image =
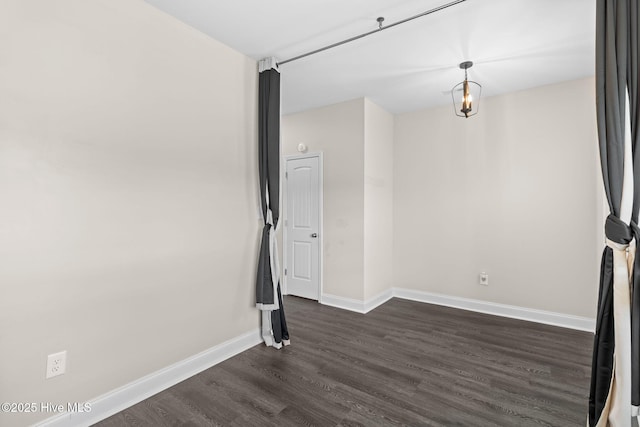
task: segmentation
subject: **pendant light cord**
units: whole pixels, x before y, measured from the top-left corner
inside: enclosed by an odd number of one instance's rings
[[[378,18],[377,20],[379,25],[377,29],[340,41],[309,52],[278,62],[278,66],[298,60],[342,45],[365,37],[416,19],[437,12],[466,1],[467,0],[456,0],[421,13],[385,26],[382,25],[383,18]]]

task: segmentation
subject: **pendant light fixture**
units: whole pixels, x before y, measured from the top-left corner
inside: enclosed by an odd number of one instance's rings
[[[478,113],[480,99],[482,86],[476,82],[468,80],[467,70],[473,66],[473,61],[466,61],[459,64],[459,68],[465,70],[465,77],[464,81],[455,85],[451,91],[454,107],[455,114],[460,117],[468,118]]]

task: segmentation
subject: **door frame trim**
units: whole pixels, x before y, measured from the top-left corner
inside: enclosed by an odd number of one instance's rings
[[[324,195],[323,151],[284,156],[284,169],[282,176],[286,173],[288,161],[309,158],[318,158],[319,176],[319,241],[319,264],[318,269],[319,279],[318,302],[322,304],[323,292],[323,276],[324,254],[323,248],[324,236],[324,229],[323,225],[324,211],[323,201]],[[287,227],[283,227],[282,239],[283,253],[283,271],[288,264],[288,244]],[[283,198],[283,204],[284,220],[288,220],[288,184],[285,177],[285,184],[282,190]],[[283,275],[283,294],[288,295],[288,275]]]

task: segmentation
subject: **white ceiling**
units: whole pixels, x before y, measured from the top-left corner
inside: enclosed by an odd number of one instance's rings
[[[464,72],[457,67],[463,60],[471,60],[476,64],[469,71],[469,78],[483,84],[483,97],[594,75],[595,0],[467,0],[451,7],[339,47],[281,66],[282,82],[282,110],[286,114],[360,97],[367,97],[391,112],[397,113],[451,103],[450,89],[463,78]],[[272,56],[281,61],[377,28],[376,17],[383,16],[387,25],[447,3],[452,0],[244,0],[240,1],[204,0],[145,0],[153,5],[233,48],[255,59]]]

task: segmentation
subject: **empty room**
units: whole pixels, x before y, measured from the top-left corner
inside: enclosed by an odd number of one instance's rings
[[[640,241],[640,170],[639,39],[640,8],[636,0],[248,0],[240,2],[201,0],[1,0],[0,11],[0,426],[39,426],[539,426],[638,427],[640,395]]]

